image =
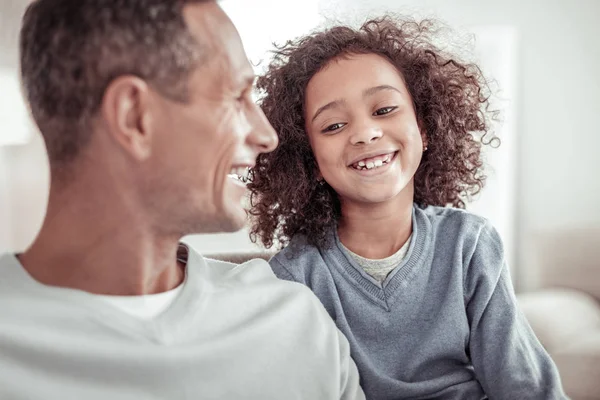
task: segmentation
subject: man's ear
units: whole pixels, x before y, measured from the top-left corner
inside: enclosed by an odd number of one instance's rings
[[[149,109],[150,90],[146,82],[136,76],[120,76],[110,83],[104,94],[101,106],[101,111],[110,134],[122,147],[131,156],[140,161],[148,158],[151,151],[151,121]]]

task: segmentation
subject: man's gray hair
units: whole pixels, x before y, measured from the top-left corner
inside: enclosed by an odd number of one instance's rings
[[[209,0],[34,0],[26,10],[23,19],[20,37],[20,60],[23,85],[33,116],[45,140],[51,164],[63,164],[73,159],[91,135],[90,122],[99,109],[105,91],[110,82],[119,76],[128,74],[140,77],[167,97],[184,102],[187,98],[187,82],[190,73],[206,55],[201,54],[201,46],[189,33],[183,17],[183,7],[189,3],[207,2]]]

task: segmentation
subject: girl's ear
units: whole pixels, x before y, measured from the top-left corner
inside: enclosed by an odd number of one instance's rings
[[[423,144],[423,151],[426,151],[428,148],[428,138],[426,130],[424,124],[422,120],[419,120],[418,124],[421,135],[422,140]]]
[[[323,177],[317,162],[316,159],[315,160],[313,156],[314,166],[313,164],[314,171],[318,181],[324,180],[323,179]]]

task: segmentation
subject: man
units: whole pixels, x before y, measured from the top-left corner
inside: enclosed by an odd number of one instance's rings
[[[51,187],[46,218],[37,239],[25,253],[0,257],[0,399],[347,399],[364,398],[347,343],[316,298],[301,286],[277,280],[266,262],[255,261],[239,266],[207,260],[178,243],[183,234],[234,231],[243,226],[246,216],[241,202],[246,190],[237,177],[253,167],[257,154],[275,149],[278,138],[250,96],[254,77],[235,28],[214,0],[34,0],[24,15],[20,45],[23,86],[34,118],[44,137],[50,162]]]

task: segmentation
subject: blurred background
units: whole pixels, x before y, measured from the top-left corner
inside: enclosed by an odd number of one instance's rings
[[[506,245],[506,253],[520,304],[538,337],[558,365],[566,392],[575,400],[600,399],[600,225],[600,72],[600,0],[371,0],[367,3],[359,0],[252,0],[225,0],[220,3],[238,27],[247,52],[258,73],[262,71],[273,43],[296,37],[324,24],[338,21],[357,24],[384,11],[441,19],[454,29],[463,55],[479,62],[486,76],[495,82],[496,104],[503,112],[503,123],[495,128],[502,142],[499,149],[486,151],[489,174],[488,186],[467,208],[490,219],[499,231]],[[21,251],[29,246],[41,225],[47,200],[49,176],[44,144],[30,120],[19,89],[17,42],[21,16],[28,0],[0,0],[0,251]],[[254,253],[262,249],[249,241],[247,229],[231,234],[189,236],[184,240],[202,253]]]
[[[600,247],[600,159],[597,155],[600,147],[600,129],[598,125],[600,106],[600,47],[599,0],[453,0],[372,0],[368,3],[356,0],[251,1],[225,0],[220,3],[237,25],[248,53],[259,74],[268,58],[272,42],[282,42],[334,21],[348,22],[356,25],[368,17],[387,11],[441,19],[454,29],[464,45],[463,51],[480,62],[485,73],[497,83],[497,100],[503,111],[503,122],[496,131],[503,142],[499,149],[488,152],[487,159],[490,169],[489,183],[482,195],[469,205],[470,209],[491,219],[503,237],[517,290],[526,290],[543,284],[539,266],[550,243],[556,243],[568,256],[563,259],[572,260],[581,252],[580,243],[569,238],[584,237],[590,242],[586,248]],[[26,248],[35,236],[44,215],[49,179],[43,143],[30,121],[19,90],[17,42],[21,16],[27,0],[0,0],[0,251],[17,251]],[[186,241],[201,251],[217,252],[222,251],[242,252],[256,250],[245,230],[234,234],[189,236]],[[597,260],[592,267],[586,265],[572,273],[596,273],[590,280],[600,287]],[[554,263],[560,257],[553,252]]]

